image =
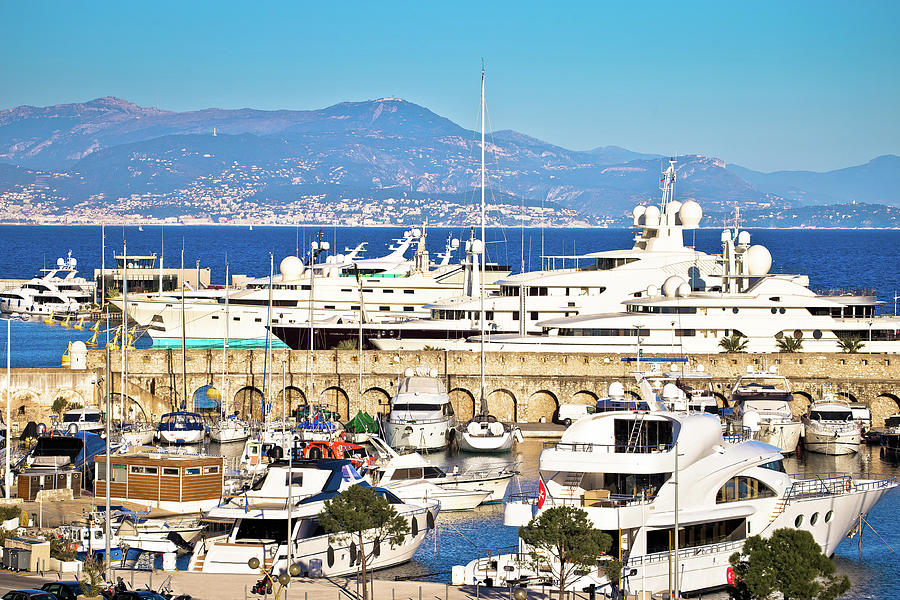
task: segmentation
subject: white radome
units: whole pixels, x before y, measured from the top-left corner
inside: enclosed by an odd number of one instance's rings
[[[685,280],[681,277],[676,275],[669,276],[663,284],[663,293],[665,296],[670,298],[675,297],[679,288],[682,284],[686,284]]]
[[[770,253],[766,247],[761,245],[753,245],[744,253],[744,260],[748,270],[749,275],[754,276],[762,276],[767,274],[772,264],[772,258]]]
[[[645,211],[643,217],[644,225],[650,227],[655,227],[659,225],[660,211],[658,207],[654,206],[648,206]]]
[[[692,200],[685,201],[687,202],[682,203],[678,213],[678,216],[682,226],[686,228],[696,228],[699,224],[702,218],[703,213],[702,208],[698,203]]]
[[[692,291],[690,284],[685,282],[679,285],[676,291],[676,295],[679,297],[686,297],[690,295]]]
[[[282,281],[294,281],[300,278],[304,271],[304,266],[302,260],[295,256],[291,255],[286,257],[281,261],[279,269],[282,276]]]

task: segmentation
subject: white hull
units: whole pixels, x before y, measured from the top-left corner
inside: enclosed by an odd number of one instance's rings
[[[830,455],[843,455],[852,454],[858,451],[861,438],[860,430],[856,427],[846,428],[842,431],[825,426],[807,424],[805,428],[805,449],[812,452]]]
[[[757,432],[753,432],[752,439],[768,444],[780,449],[784,453],[790,454],[796,451],[803,429],[803,425],[800,421],[780,422],[766,422],[764,421],[759,424],[761,429]]]
[[[122,432],[121,436],[123,443],[126,443],[132,446],[140,446],[152,443],[155,432],[152,428],[139,430]]]
[[[507,452],[511,450],[514,439],[514,431],[507,431],[500,435],[471,435],[467,432],[457,432],[457,442],[460,450],[475,453],[494,453]]]
[[[187,445],[196,444],[202,442],[205,432],[200,430],[189,430],[187,431],[158,431],[156,435],[159,440],[165,443],[177,445]]]
[[[210,428],[210,439],[215,442],[220,443],[227,443],[247,440],[249,437],[249,432],[246,426],[241,423],[226,420],[219,423]]]
[[[386,441],[394,449],[410,449],[418,451],[427,450],[438,450],[448,447],[449,433],[455,425],[455,418],[427,423],[417,423],[413,421],[386,421],[384,425]]]
[[[473,491],[459,487],[435,485],[426,481],[418,481],[414,482],[393,484],[386,487],[405,502],[410,501],[419,503],[437,499],[440,503],[441,512],[454,511],[465,511],[472,510],[479,505],[490,495],[490,491],[485,490]]]
[[[188,566],[189,571],[212,573],[241,573],[258,575],[260,571],[249,569],[248,559],[255,557],[275,575],[288,571],[287,545],[271,543],[228,543],[228,535],[202,541],[197,544]],[[357,563],[351,559],[350,540],[330,542],[328,534],[293,541],[292,551],[293,563],[299,565],[303,576],[310,574],[328,577],[355,574],[358,569]],[[407,515],[410,523],[410,531],[399,544],[392,548],[388,542],[382,541],[378,549],[378,556],[374,556],[374,541],[367,537],[364,543],[370,569],[386,568],[409,561],[422,543],[430,527],[434,525],[439,509],[435,502],[428,507]]]

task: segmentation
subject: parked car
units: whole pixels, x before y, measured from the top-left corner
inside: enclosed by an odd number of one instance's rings
[[[570,425],[575,421],[582,417],[595,412],[595,407],[590,405],[578,404],[560,404],[557,414],[556,422],[564,425],[568,427]]]
[[[154,591],[148,590],[126,590],[117,592],[113,598],[113,600],[167,600],[164,596]]]
[[[45,583],[40,589],[51,593],[59,600],[76,600],[76,597],[84,593],[78,581],[56,581]]]
[[[2,600],[57,600],[54,594],[47,591],[36,589],[11,590],[2,596]]]

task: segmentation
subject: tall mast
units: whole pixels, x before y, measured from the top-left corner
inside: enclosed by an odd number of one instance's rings
[[[225,310],[225,325],[223,349],[223,386],[225,395],[223,403],[221,405],[223,421],[228,411],[229,392],[228,371],[228,357],[229,335],[229,266],[226,253]]]
[[[182,337],[182,392],[183,396],[182,404],[185,410],[187,409],[187,387],[186,364],[186,329],[185,306],[185,293],[184,270],[184,237],[181,252],[181,267],[180,271],[181,283],[181,303]]]
[[[163,273],[164,265],[163,267],[164,259],[164,228],[161,231],[161,245],[160,252],[159,275],[159,281],[158,292],[160,296],[162,296],[163,290]]]
[[[481,183],[480,206],[480,231],[482,246],[480,272],[480,337],[480,382],[481,414],[487,414],[485,394],[485,350],[484,346],[485,326],[485,295],[484,288],[486,247],[485,238],[485,183],[486,179],[485,164],[485,75],[483,66],[481,82]]]
[[[122,319],[122,343],[121,347],[122,355],[122,385],[119,404],[120,414],[120,423],[124,421],[124,396],[127,392],[127,379],[126,356],[128,341],[127,301],[127,242],[123,236],[123,296]]]

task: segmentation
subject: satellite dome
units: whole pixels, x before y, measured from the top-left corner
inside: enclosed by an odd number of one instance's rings
[[[749,276],[762,276],[767,274],[772,264],[772,258],[770,253],[766,247],[761,245],[753,245],[745,251],[743,259]]]
[[[667,203],[665,211],[667,215],[673,215],[678,213],[682,205],[682,203],[676,200],[673,200]]]
[[[482,240],[474,239],[476,240],[472,240],[471,247],[471,252],[475,254],[481,254],[484,249],[484,245]]]
[[[291,255],[286,257],[281,261],[279,269],[282,276],[282,281],[294,281],[300,278],[304,270],[303,262],[296,256]]]
[[[623,398],[625,394],[625,390],[624,386],[621,382],[615,381],[610,383],[608,389],[608,393],[611,398]]]
[[[86,345],[82,340],[77,340],[71,344],[70,353],[86,353],[87,349]]]
[[[676,275],[672,275],[666,279],[663,285],[663,293],[666,297],[671,298],[675,296],[680,286],[686,283],[682,277]]]
[[[654,206],[648,206],[644,214],[644,225],[648,227],[657,227],[659,224],[660,215],[660,211],[658,207]]]
[[[726,229],[725,228],[722,232],[722,233],[720,238],[723,243],[726,242],[731,241],[731,238],[732,239],[730,230]]]
[[[696,228],[701,221],[703,212],[701,206],[696,202],[692,200],[689,200],[681,204],[678,216],[682,226],[686,228]]]
[[[63,267],[65,264],[65,260],[62,258],[58,258],[57,262],[57,266],[59,267]]]
[[[738,245],[748,246],[750,243],[750,233],[746,231],[740,231],[738,235],[737,240]]]
[[[691,285],[685,282],[679,285],[676,291],[676,295],[679,297],[686,297],[690,295],[692,291]]]
[[[415,237],[420,237],[422,233],[420,229],[418,228],[413,228],[411,231],[412,236]]]
[[[651,285],[647,287],[646,292],[647,296],[650,297],[658,296],[660,292],[658,287],[654,285]]]
[[[748,428],[751,432],[756,432],[760,430],[760,416],[758,412],[754,410],[749,410],[743,413],[742,420],[742,426]]]
[[[662,391],[662,395],[664,399],[669,400],[676,399],[680,397],[680,391],[675,384],[670,382],[665,384]]]
[[[632,215],[635,220],[636,220],[644,214],[646,210],[646,206],[642,205],[638,205],[633,208]]]

